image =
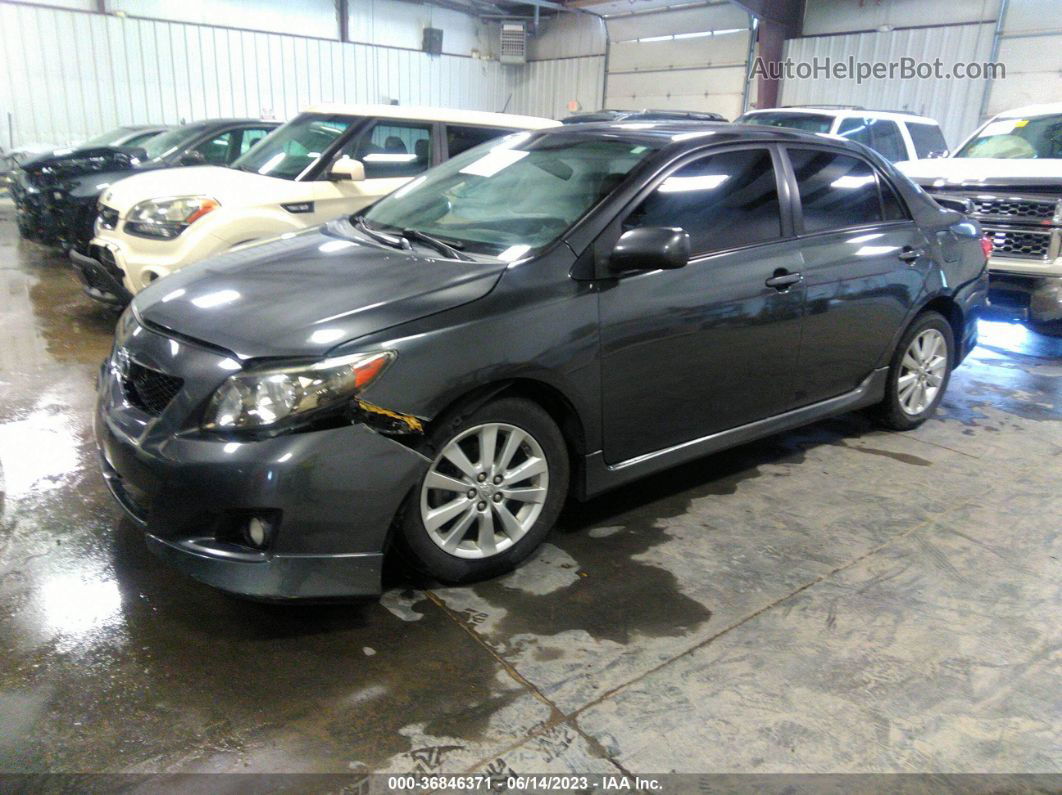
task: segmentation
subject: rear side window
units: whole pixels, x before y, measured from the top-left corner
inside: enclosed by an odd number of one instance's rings
[[[690,235],[693,254],[703,254],[766,242],[781,236],[781,221],[775,173],[770,153],[762,148],[719,153],[696,160],[676,170],[626,218],[625,228],[657,226],[682,228]]]
[[[941,157],[947,152],[947,144],[939,128],[932,124],[914,123],[908,122],[907,127],[918,158]]]
[[[804,231],[808,233],[879,223],[883,218],[876,175],[869,164],[857,158],[823,150],[789,149],[788,153],[796,179],[802,208]]]
[[[902,135],[896,122],[886,119],[876,119],[851,117],[843,120],[838,127],[838,134],[844,137],[870,147],[892,162],[908,159]]]
[[[431,123],[409,122],[381,120],[357,138],[351,151],[344,153],[363,162],[367,179],[380,178],[409,177],[425,171],[431,163]]]
[[[515,130],[489,127],[481,127],[454,125],[447,125],[446,129],[448,156],[453,157],[473,147],[490,140],[515,132]]]

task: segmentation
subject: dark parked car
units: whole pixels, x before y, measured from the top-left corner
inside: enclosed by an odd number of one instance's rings
[[[601,124],[518,133],[464,152],[348,219],[203,261],[158,281],[137,295],[119,322],[113,352],[101,370],[95,428],[107,482],[158,553],[204,583],[262,598],[326,597],[377,592],[385,549],[397,547],[425,572],[447,582],[464,582],[509,570],[543,541],[569,492],[582,499],[723,448],[856,408],[873,407],[889,427],[911,429],[934,413],[953,370],[973,347],[987,283],[985,246],[977,223],[938,205],[879,156],[858,144],[760,127],[663,123],[644,128]]]
[[[16,203],[18,227],[23,237],[48,237],[48,225],[45,220],[48,194],[46,189],[68,177],[111,169],[116,160],[123,161],[130,155],[130,151],[170,128],[164,125],[128,125],[115,128],[73,147],[58,148],[16,159],[5,181]]]
[[[703,111],[659,110],[646,109],[640,110],[626,110],[605,109],[597,111],[590,111],[573,114],[561,120],[561,124],[590,123],[596,122],[667,121],[715,121],[724,122],[728,120],[719,113]]]
[[[79,150],[37,165],[37,160],[24,164],[16,173],[12,191],[16,206],[19,229],[22,235],[56,243],[65,250],[75,249],[83,252],[92,238],[99,196],[113,183],[132,174],[146,170],[198,164],[227,165],[272,131],[280,122],[249,119],[216,119],[183,125],[152,137],[137,146],[107,146]]]

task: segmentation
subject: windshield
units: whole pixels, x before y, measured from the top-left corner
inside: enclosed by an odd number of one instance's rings
[[[129,131],[125,128],[119,127],[97,136],[89,139],[80,144],[80,148],[87,148],[108,146],[128,135]]]
[[[973,136],[954,156],[959,158],[1062,159],[1062,114],[1027,119],[1017,118],[991,121]]]
[[[204,128],[200,125],[180,127],[156,136],[143,143],[143,147],[149,160],[158,160],[166,157],[181,149],[200,134]]]
[[[320,114],[302,114],[278,128],[233,163],[233,168],[283,179],[294,180],[315,164],[324,152],[361,117]]]
[[[386,230],[414,230],[435,236],[467,250],[514,261],[554,241],[601,199],[610,193],[636,165],[643,161],[657,145],[620,140],[553,133],[535,137],[525,131],[473,148],[423,175],[374,205],[364,218],[374,227]]]
[[[829,133],[833,122],[833,117],[827,115],[803,113],[790,113],[778,112],[776,113],[762,113],[748,114],[738,118],[735,123],[755,124],[778,127],[782,127],[815,133]]]

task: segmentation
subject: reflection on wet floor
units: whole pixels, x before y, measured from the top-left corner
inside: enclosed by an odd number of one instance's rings
[[[1059,642],[1057,545],[1041,519],[1060,516],[1057,477],[1062,446],[1062,342],[1007,323],[982,323],[980,347],[956,374],[939,418],[913,434],[883,434],[861,415],[849,415],[713,456],[583,505],[569,505],[541,555],[513,575],[469,588],[424,588],[396,566],[385,598],[352,604],[279,607],[234,600],[172,572],[146,552],[140,532],[121,516],[98,475],[90,426],[96,369],[109,350],[115,314],[85,299],[67,263],[42,246],[17,240],[13,222],[0,216],[0,683],[0,770],[307,770],[522,770],[702,769],[706,763],[752,771],[764,738],[813,736],[830,711],[903,727],[844,743],[811,769],[894,769],[994,770],[1014,759],[1048,758],[1059,732],[1015,729],[1058,713],[1057,668],[1027,658]],[[1023,682],[992,679],[999,693],[1026,692],[1029,704],[987,695],[965,680],[936,676],[940,699],[911,704],[902,668],[910,660],[931,660],[938,670],[1019,671]],[[762,690],[762,707],[743,705],[712,742],[696,751],[652,735],[652,721],[637,717],[658,708],[678,737],[706,724],[686,697],[724,713],[738,687]],[[797,704],[770,699],[771,689],[817,656],[854,665],[836,668],[830,694],[805,687]],[[943,625],[955,632],[946,655],[909,637],[946,598],[960,601]],[[846,575],[866,594],[902,572],[912,581],[909,604],[894,593],[861,616],[856,593],[843,592]],[[928,720],[949,725],[951,740],[932,763],[906,756]],[[961,569],[999,566],[1007,596],[984,603]],[[785,630],[772,630],[772,655],[740,669],[770,616],[784,617]],[[752,645],[670,680],[667,672],[744,637]],[[842,589],[826,628],[801,601],[829,587]],[[999,660],[980,661],[987,639],[1022,632]],[[850,646],[855,627],[874,625],[877,633]],[[937,582],[953,583],[945,596],[915,592]],[[975,742],[1011,725],[1001,746]],[[965,613],[990,623],[964,634]],[[962,551],[943,552],[961,532]],[[878,560],[893,561],[891,570],[870,571]],[[871,654],[876,680],[863,683]]]

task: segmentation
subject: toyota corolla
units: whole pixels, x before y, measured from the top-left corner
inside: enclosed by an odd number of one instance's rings
[[[199,580],[236,593],[273,600],[378,593],[384,555],[395,551],[438,580],[459,584],[510,570],[543,542],[569,494],[581,500],[708,453],[843,412],[870,407],[890,428],[912,429],[935,412],[954,369],[976,343],[976,324],[986,293],[986,244],[975,221],[942,207],[868,148],[838,140],[761,127],[670,122],[578,125],[513,135],[466,151],[354,216],[208,260],[160,280],[139,294],[119,321],[114,349],[100,373],[96,429],[105,477],[124,509],[144,527],[151,549]]]

